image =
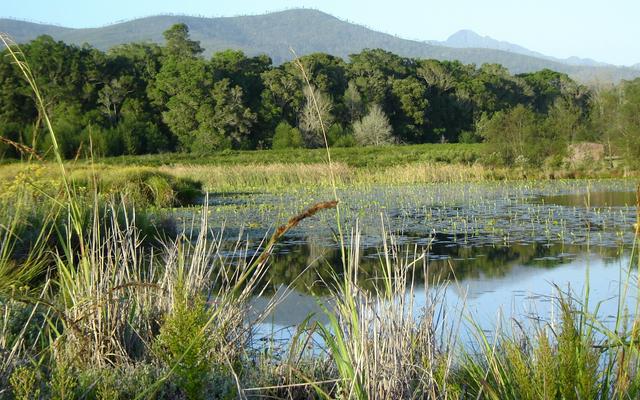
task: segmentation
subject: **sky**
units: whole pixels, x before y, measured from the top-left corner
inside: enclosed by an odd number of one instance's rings
[[[459,29],[470,29],[480,34],[511,42],[544,54],[562,58],[577,56],[620,65],[640,64],[640,0],[392,0],[307,0],[303,1],[285,0],[183,0],[179,1],[157,0],[2,0],[3,4],[0,8],[0,17],[9,17],[78,28],[102,26],[123,20],[152,15],[170,13],[213,17],[255,14],[301,7],[318,9],[345,20],[408,39],[423,40],[444,40]]]

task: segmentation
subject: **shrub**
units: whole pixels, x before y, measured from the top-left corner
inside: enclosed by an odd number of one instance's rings
[[[276,128],[272,143],[272,148],[274,149],[297,148],[301,148],[303,144],[302,136],[299,130],[293,127],[285,122],[281,122]]]
[[[209,358],[213,345],[206,328],[209,316],[204,300],[199,296],[194,299],[189,300],[183,290],[177,289],[174,300],[173,310],[165,319],[156,342],[157,352],[169,368],[176,366],[175,373],[178,379],[178,385],[185,393],[188,399],[199,399],[203,397],[206,382],[211,370]]]
[[[36,368],[27,366],[22,366],[13,371],[9,380],[9,381],[15,400],[21,400],[40,399],[40,389],[38,386],[37,378],[38,372]]]
[[[482,138],[473,132],[469,131],[464,131],[459,134],[458,138],[458,142],[467,144],[480,143]]]

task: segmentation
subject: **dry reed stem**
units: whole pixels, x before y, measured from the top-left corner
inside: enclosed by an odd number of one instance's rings
[[[295,227],[303,220],[311,217],[322,210],[335,208],[338,204],[337,200],[318,203],[299,214],[289,219],[287,223],[277,228],[276,230],[265,247],[265,249],[256,261],[256,265],[261,265],[267,260],[271,253],[273,247],[282,236]]]

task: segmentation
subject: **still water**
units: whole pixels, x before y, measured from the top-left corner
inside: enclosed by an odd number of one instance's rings
[[[620,309],[620,298],[627,282],[636,282],[638,263],[630,258],[636,218],[635,182],[624,180],[599,181],[507,182],[359,188],[340,190],[342,232],[348,238],[356,227],[361,235],[360,285],[366,289],[374,287],[380,270],[384,240],[392,241],[395,249],[408,257],[426,252],[426,275],[422,269],[416,273],[415,302],[418,309],[436,291],[447,285],[444,297],[446,311],[472,316],[487,332],[513,319],[553,321],[556,310],[553,305],[560,291],[568,292],[580,302],[588,286],[590,310],[597,309],[601,320],[612,323]],[[319,304],[330,304],[331,299],[325,283],[331,281],[333,272],[341,272],[340,250],[336,239],[339,231],[335,212],[329,211],[301,223],[281,241],[272,260],[268,276],[270,290],[252,301],[257,312],[275,296],[281,301],[260,326],[259,334],[285,338],[291,334],[293,328],[311,314],[320,321],[325,320]],[[312,203],[333,198],[330,191],[317,189],[275,193],[211,194],[209,200],[211,227],[224,226],[230,240],[242,239],[254,250],[269,233],[265,226],[273,228]],[[637,298],[636,284],[626,290],[622,305],[634,310]]]

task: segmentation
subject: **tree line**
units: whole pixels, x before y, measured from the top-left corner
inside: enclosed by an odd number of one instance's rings
[[[254,149],[323,146],[323,127],[331,146],[352,146],[438,142],[488,142],[490,162],[509,165],[521,163],[539,165],[551,156],[561,157],[568,142],[599,141],[631,160],[640,156],[640,79],[608,88],[592,89],[578,83],[565,74],[548,70],[515,75],[499,64],[467,65],[457,62],[404,58],[380,49],[364,50],[346,60],[319,52],[299,58],[312,87],[307,86],[302,71],[294,61],[275,66],[267,55],[249,57],[240,51],[230,50],[216,53],[208,61],[202,57],[202,46],[190,38],[187,25],[177,24],[164,32],[165,46],[141,42],[118,46],[105,53],[89,46],[73,46],[42,36],[21,47],[47,103],[65,157],[85,156],[90,149],[97,157],[179,151],[201,154],[226,149]],[[14,143],[24,144],[46,155],[50,145],[30,90],[5,50],[0,58],[0,153],[3,158],[21,156]]]

